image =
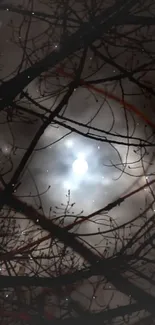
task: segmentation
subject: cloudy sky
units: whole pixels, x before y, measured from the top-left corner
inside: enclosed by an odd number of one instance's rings
[[[47,217],[50,213],[51,206],[53,215],[55,210],[61,215],[68,200],[68,193],[70,193],[70,203],[76,203],[69,212],[88,214],[100,209],[110,202],[154,179],[154,150],[151,146],[145,149],[118,143],[113,144],[95,140],[70,131],[56,123],[51,125],[46,129],[21,176],[20,185],[14,194],[19,198],[33,205],[37,208],[41,205]],[[88,129],[91,127],[98,128],[107,132],[111,131],[113,135],[110,139],[127,143],[125,136],[136,138],[130,142],[139,144],[139,138],[153,143],[152,127],[132,110],[124,108],[118,101],[105,97],[104,93],[89,89],[85,87],[80,87],[74,91],[64,112],[64,117],[86,125],[85,129],[72,123],[73,128],[77,127],[78,131],[101,136],[101,133]],[[41,123],[38,119],[22,112],[18,111],[12,122],[6,119],[6,113],[0,113],[0,172],[8,183]],[[27,22],[22,25],[21,16],[8,10],[0,11],[0,32],[1,78],[10,78],[17,73],[22,57],[22,49],[24,42],[24,36],[27,30]],[[38,80],[33,81],[26,89],[31,97],[46,108],[49,109],[58,103],[59,99],[55,102],[55,96],[48,97],[52,87],[52,96],[54,90],[71,80],[67,77],[60,76],[57,78],[51,74],[47,81],[46,87],[44,83]],[[126,222],[139,214],[151,202],[150,189],[145,189],[127,200],[119,207],[113,210],[110,214],[117,224]],[[151,121],[155,124],[155,116],[152,108],[153,101],[137,94],[137,88],[129,82],[124,81],[124,90],[132,95],[126,97],[126,101],[148,116]],[[94,79],[111,76],[118,72],[107,64],[96,73]],[[77,230],[81,233],[91,233],[98,230],[98,223],[86,222]],[[36,22],[31,25],[29,38],[39,35],[45,28],[44,23],[40,22],[36,26]],[[89,75],[90,71],[96,68],[96,60],[90,53],[87,58],[84,75]],[[121,90],[118,84],[106,85],[106,89],[109,93],[121,97]],[[88,236],[88,242],[98,245],[100,238]],[[12,25],[20,27],[15,35],[16,43],[12,37]],[[20,221],[20,232],[27,227],[27,222]],[[18,102],[22,106],[27,107],[27,100],[21,98]],[[100,229],[106,229],[105,220],[101,219]],[[52,44],[56,50],[59,45],[57,40]],[[95,86],[99,89],[105,90],[102,84]],[[106,139],[107,134],[102,134],[102,140]],[[40,43],[44,44],[42,36],[40,36]],[[67,218],[64,222],[69,223],[71,219]],[[30,103],[28,108],[35,108]],[[62,122],[63,118],[56,120]],[[44,94],[44,86],[47,90]],[[123,60],[120,55],[119,61]]]
[[[57,125],[51,126],[47,128],[29,162],[28,169],[24,172],[20,186],[17,194],[28,196],[30,192],[36,195],[36,185],[40,193],[45,192],[41,197],[42,202],[47,212],[51,205],[65,203],[68,190],[71,190],[71,201],[76,203],[76,211],[84,210],[87,213],[102,207],[110,201],[117,198],[131,189],[145,183],[145,176],[152,172],[148,169],[149,163],[152,159],[152,151],[149,147],[147,153],[143,159],[144,167],[139,157],[144,153],[131,146],[128,151],[127,146],[121,145],[111,145],[106,143],[85,138],[74,133],[70,133],[62,127]],[[126,124],[124,108],[115,100],[105,99],[103,95],[82,87],[75,91],[71,98],[65,111],[65,116],[75,120],[106,131],[111,130],[114,134],[126,135]],[[23,117],[19,112],[19,119],[7,124],[5,115],[1,113],[1,135],[0,139],[1,151],[1,164],[3,172],[14,170],[25,151],[40,123],[35,117],[32,123],[29,122],[29,117]],[[14,45],[11,34],[11,29],[7,25],[10,20],[14,20],[17,27],[20,22],[20,15],[6,10],[1,12],[1,47],[2,75],[6,75],[14,70],[18,66],[17,56],[20,56],[19,44]],[[152,132],[151,128],[131,111],[127,109],[129,136],[146,139]],[[141,193],[131,201],[131,207],[136,211],[143,204],[146,193]],[[34,100],[38,96],[37,82],[30,83],[30,90]],[[134,93],[133,85],[125,82],[124,89]],[[132,104],[138,103],[138,96],[130,96],[128,101]],[[120,91],[119,87],[112,85],[109,90],[118,95]],[[39,92],[38,101],[47,107],[50,101],[42,99]],[[108,73],[105,69],[98,72],[95,78],[99,78],[104,74],[106,76]],[[60,77],[60,82],[68,82],[69,79]],[[5,174],[6,181],[9,179],[12,172]],[[88,57],[91,63],[91,67],[93,67],[93,57]],[[130,217],[131,210],[127,213],[124,218]],[[112,67],[109,73],[117,73]],[[30,34],[33,34],[33,26],[31,26],[31,30]],[[39,22],[39,29],[43,28],[41,24]],[[103,88],[100,84],[97,88]],[[121,140],[118,138],[115,136],[115,140]],[[142,108],[140,103],[138,109]],[[59,82],[54,80],[55,84]]]

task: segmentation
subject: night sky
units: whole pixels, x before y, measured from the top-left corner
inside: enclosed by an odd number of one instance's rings
[[[120,101],[84,85],[75,89],[68,103],[62,110],[59,116],[46,128],[21,175],[19,180],[19,184],[14,194],[18,199],[29,204],[53,220],[56,216],[62,216],[66,214],[63,225],[68,225],[79,215],[85,216],[105,206],[109,203],[147,183],[154,179],[154,141],[153,124],[155,124],[154,103],[154,97],[149,97],[141,91],[132,81],[125,78],[123,84],[124,101],[129,104],[128,107]],[[0,57],[1,79],[7,81],[36,61],[43,57],[51,51],[59,51],[60,30],[56,31],[51,28],[45,33],[48,24],[34,17],[28,29],[29,19],[8,9],[0,11]],[[16,108],[11,119],[12,109],[8,108],[0,113],[0,172],[5,182],[8,183],[42,122],[38,117]],[[109,216],[113,221],[114,225],[120,225],[131,220],[142,212],[152,201],[152,191],[154,191],[154,184],[151,188],[147,187],[127,200],[104,216],[98,214],[90,221],[82,223],[76,230],[79,234],[84,234],[84,240],[92,245],[101,253],[105,249],[107,238],[103,239],[102,235],[90,236],[93,232],[109,230]],[[45,109],[44,118],[48,117],[48,111],[53,110],[58,105],[66,90],[65,86],[73,79],[69,75],[64,76],[55,69],[51,69],[31,82],[24,90],[32,100],[40,104]],[[123,42],[134,44],[136,49],[124,52],[122,48],[109,45],[109,56],[124,67],[135,69],[137,65],[146,63],[150,58],[150,52],[154,58],[153,42],[142,47],[134,41],[128,39]],[[120,73],[117,68],[96,57],[89,48],[81,79],[93,80],[112,77]],[[15,236],[17,245],[12,243],[7,245],[7,249],[17,247],[47,234],[24,218],[18,219],[21,215],[17,213],[17,220],[18,230]],[[118,98],[122,98],[122,84],[115,81],[93,85],[98,89],[106,91]],[[28,98],[18,96],[16,101],[17,105],[41,114],[42,110],[34,105]],[[68,74],[72,73],[80,57],[79,52],[76,57],[72,55],[70,59],[66,59],[63,68]],[[88,289],[90,284],[86,283],[84,289],[88,297],[93,296],[99,300],[93,308],[100,309],[100,302],[104,300],[100,288],[96,295]],[[141,82],[153,81],[153,68],[139,77]],[[48,7],[38,2],[34,4],[32,12],[35,17],[35,10],[48,12]],[[35,261],[31,258],[29,269],[24,266],[24,274],[35,274]],[[116,305],[119,298],[125,304],[124,294],[116,294],[111,306]],[[108,244],[109,254],[114,250],[114,237]],[[126,33],[132,26],[118,28],[118,32]],[[7,274],[7,269],[3,262],[0,263],[3,276]],[[73,292],[73,298],[83,300],[83,304],[89,308],[85,300]],[[23,54],[24,45],[27,49],[27,56],[31,57],[30,63]],[[28,1],[23,1],[23,8],[29,11]],[[21,265],[17,261],[15,268],[18,275]],[[103,305],[110,299],[112,293],[108,293]],[[155,203],[147,214],[150,216],[155,207]],[[141,28],[139,34],[146,35],[145,29]],[[104,55],[108,53],[105,45],[102,50]],[[106,34],[103,39],[107,45],[108,34]],[[25,38],[28,31],[28,40],[25,45]],[[138,147],[145,142],[146,148]],[[42,251],[47,252],[46,243]],[[38,251],[34,250],[33,254],[37,257]],[[20,3],[22,1],[15,1],[13,5]],[[148,33],[153,34],[154,27]],[[117,246],[121,248],[121,239]],[[47,272],[43,271],[41,275],[45,276]],[[132,235],[135,229],[130,229]],[[107,144],[107,139],[112,142]],[[137,111],[142,113],[138,116]],[[32,232],[29,231],[32,226]]]

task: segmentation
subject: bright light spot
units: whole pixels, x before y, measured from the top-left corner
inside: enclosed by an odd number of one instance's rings
[[[6,294],[6,299],[8,296],[8,294]]]
[[[8,145],[3,145],[1,149],[4,155],[9,155],[11,151],[11,147],[8,143]]]
[[[65,144],[68,148],[72,148],[73,146],[73,141],[71,140],[67,140],[65,143]]]
[[[80,159],[76,159],[73,163],[72,166],[73,172],[77,175],[83,175],[87,172],[88,168],[88,166],[87,161],[83,158],[78,158]]]
[[[98,149],[100,149],[100,146],[98,146]]]
[[[68,190],[71,189],[71,184],[67,181],[65,181],[63,185],[64,188]]]

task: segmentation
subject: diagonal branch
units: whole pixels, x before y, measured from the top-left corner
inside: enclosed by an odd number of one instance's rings
[[[61,228],[53,223],[53,222],[45,217],[40,215],[39,221],[40,227],[48,232],[53,236],[56,237],[67,246],[71,247],[74,251],[81,255],[94,269],[94,272],[99,272],[110,282],[116,287],[116,289],[128,296],[131,295],[133,299],[137,300],[141,307],[146,309],[153,314],[155,314],[154,306],[155,302],[154,298],[146,292],[129,281],[121,274],[119,268],[124,265],[124,261],[123,257],[118,258],[117,261],[104,259],[101,261],[99,261],[99,257],[92,251],[87,248],[83,243],[76,239],[73,233],[69,233],[66,229]],[[25,204],[21,203],[20,212],[27,216],[27,218],[38,225],[37,219],[38,217],[38,212],[35,213],[35,209]],[[10,196],[10,200],[9,204],[14,205],[16,211],[19,206],[16,201],[14,201]],[[15,207],[16,203],[17,207]]]
[[[123,17],[115,23],[117,26],[124,25],[139,25],[148,26],[155,25],[155,17],[151,17],[139,16],[130,14],[129,16]],[[41,11],[35,10],[34,14],[33,12],[34,17],[44,21],[49,22],[57,20],[61,21],[59,23],[61,27],[63,23],[61,23],[61,22],[64,17],[63,13],[59,18],[52,14],[44,13]],[[8,3],[9,4],[1,4],[0,6],[0,10],[2,11],[6,11],[6,10],[23,15],[32,17],[32,11],[27,10],[23,8],[19,8],[13,5]],[[67,18],[68,22],[77,23],[79,26],[79,20],[75,19],[71,18],[73,17],[69,17]]]
[[[123,0],[119,0],[111,7],[106,10],[96,17],[91,22],[83,23],[79,29],[65,40],[60,46],[58,50],[54,51],[44,58],[16,76],[8,81],[4,82],[0,87],[0,110],[2,110],[5,106],[10,104],[15,98],[26,86],[43,72],[55,66],[62,61],[67,57],[83,48],[88,46],[98,39],[104,33],[119,19],[125,14],[134,6],[135,2],[134,0],[126,0],[125,4]],[[9,93],[7,92],[9,88]]]
[[[127,78],[138,86],[142,89],[144,89],[150,93],[150,94],[155,95],[155,91],[150,87],[142,83],[135,78],[131,73],[127,71],[121,66],[113,60],[110,58],[109,58],[103,54],[98,50],[97,49],[95,46],[91,45],[91,48],[94,53],[103,60],[107,63],[118,69],[119,71],[125,75],[126,75]]]

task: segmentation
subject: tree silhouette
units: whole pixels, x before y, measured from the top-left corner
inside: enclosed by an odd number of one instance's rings
[[[154,66],[155,62],[154,47],[154,1],[114,1],[84,0],[80,1],[28,0],[0,4],[0,10],[6,26],[1,28],[4,50],[1,54],[0,107],[1,114],[0,189],[0,310],[1,324],[52,324],[72,324],[82,322],[109,324],[154,324],[154,297],[155,279],[154,240],[155,236],[154,223],[155,202],[154,191],[154,125]],[[54,189],[44,176],[46,185],[42,187],[33,172],[35,154],[40,152],[39,168],[46,168],[46,150],[62,143],[70,134],[96,144],[99,150],[101,145],[105,156],[109,150],[109,159],[101,162],[106,170],[118,173],[111,185],[109,199],[102,199],[103,192],[98,191],[99,206],[92,210],[90,205],[86,211],[79,205],[72,202],[72,190],[68,189],[65,203],[61,203],[61,194]],[[130,185],[121,190],[117,184],[113,194],[113,186],[121,179]],[[51,173],[51,179],[60,177],[62,166],[57,176]],[[47,142],[45,135],[50,127],[50,135]],[[10,50],[8,62],[6,42]],[[86,188],[83,195],[90,199]],[[50,159],[57,157],[54,151]],[[61,153],[59,150],[57,154],[60,160]],[[64,151],[61,160],[65,160]],[[82,185],[79,191],[83,192]]]

